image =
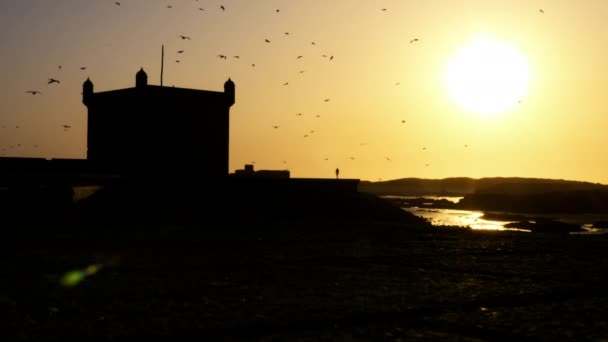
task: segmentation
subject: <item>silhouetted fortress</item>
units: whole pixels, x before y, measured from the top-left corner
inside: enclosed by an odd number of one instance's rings
[[[101,92],[95,92],[93,83],[89,78],[83,83],[82,100],[88,110],[87,159],[4,158],[0,158],[0,185],[33,187],[86,185],[93,184],[101,185],[123,179],[134,181],[142,180],[144,184],[161,183],[170,188],[192,187],[194,182],[207,189],[212,188],[231,193],[263,194],[267,196],[296,196],[307,198],[312,194],[343,193],[356,193],[359,179],[291,179],[289,170],[253,170],[253,165],[247,165],[244,170],[236,170],[234,174],[229,174],[229,137],[230,109],[235,102],[235,83],[229,79],[225,82],[223,92],[190,89],[149,85],[143,68],[135,75],[135,87]]]
[[[94,166],[108,170],[120,172],[162,174],[170,173],[191,174],[207,177],[216,177],[227,176],[229,172],[229,121],[230,108],[235,102],[235,83],[229,79],[224,83],[224,92],[189,89],[148,85],[146,72],[142,69],[136,74],[135,87],[94,93],[94,84],[88,78],[83,85],[83,103],[88,107],[87,159]]]

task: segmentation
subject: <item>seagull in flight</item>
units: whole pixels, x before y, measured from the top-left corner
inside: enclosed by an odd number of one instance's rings
[[[179,35],[179,37],[183,40],[191,40],[191,38],[187,36]]]
[[[42,92],[34,90],[30,90],[28,91],[25,92],[33,95],[42,94]]]
[[[52,78],[51,77],[48,81],[48,85],[49,84],[55,83],[60,84],[60,81]]]

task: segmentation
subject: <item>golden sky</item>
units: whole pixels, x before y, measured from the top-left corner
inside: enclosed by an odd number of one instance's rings
[[[165,85],[221,91],[228,76],[236,82],[236,103],[231,110],[230,171],[255,161],[255,169],[289,169],[293,177],[332,177],[337,166],[342,177],[370,180],[416,177],[422,178],[515,176],[569,179],[608,183],[608,114],[608,1],[450,0],[407,1],[401,0],[300,0],[122,0],[120,7],[107,0],[9,0],[0,2],[0,57],[0,125],[1,155],[56,158],[84,158],[86,154],[86,108],[81,102],[81,84],[90,76],[97,91],[134,87],[135,73],[143,66],[151,84],[160,84],[160,49],[165,44]],[[445,82],[446,67],[459,51],[480,35],[507,44],[521,53],[530,69],[530,81],[520,103],[502,113],[486,116],[463,109],[448,94]],[[46,85],[49,78],[59,79],[61,84]],[[41,90],[41,95],[25,94],[27,90]],[[217,58],[218,53],[228,56],[227,60]],[[182,40],[179,35],[190,36],[192,40]]]

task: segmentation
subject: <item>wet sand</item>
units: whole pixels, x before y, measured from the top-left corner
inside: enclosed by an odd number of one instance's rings
[[[484,232],[430,227],[408,216],[402,220],[286,219],[228,217],[221,223],[194,209],[161,213],[155,210],[75,218],[56,215],[51,219],[10,220],[7,228],[19,233],[8,234],[6,253],[0,264],[2,275],[0,306],[5,334],[28,339],[70,336],[95,336],[103,338],[126,336],[197,336],[217,340],[304,341],[433,340],[575,340],[596,340],[608,337],[608,237],[506,232]],[[59,279],[64,272],[94,264],[103,266],[75,287],[60,286]],[[48,232],[29,235],[28,230],[40,231],[44,221]]]

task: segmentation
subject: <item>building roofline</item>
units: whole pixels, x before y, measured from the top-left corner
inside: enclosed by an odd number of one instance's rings
[[[162,89],[167,89],[167,91],[190,92],[202,93],[219,94],[225,94],[224,92],[220,91],[205,90],[189,88],[184,88],[172,87],[153,85],[146,85],[145,87],[141,88],[134,87],[118,89],[103,91],[93,93],[93,95],[102,94],[107,94],[123,92],[128,91],[135,91],[135,90],[139,91],[143,89],[153,89],[157,90]]]

